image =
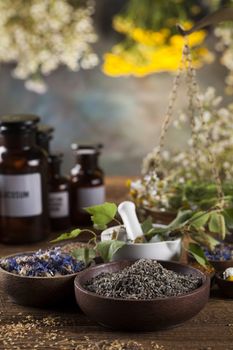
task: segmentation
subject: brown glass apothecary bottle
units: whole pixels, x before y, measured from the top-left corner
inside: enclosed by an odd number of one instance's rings
[[[0,241],[4,243],[19,244],[34,242],[44,239],[49,234],[48,202],[47,167],[47,158],[43,150],[36,145],[36,126],[39,121],[39,117],[32,115],[8,115],[0,117]]]
[[[71,170],[71,220],[73,225],[91,225],[91,220],[90,215],[83,209],[87,207],[104,203],[105,199],[104,173],[100,167],[99,168],[98,160],[102,146],[98,145],[96,146],[81,146],[76,144],[72,144],[71,147],[75,155],[76,159],[76,164]]]
[[[69,229],[71,225],[70,214],[70,184],[69,179],[61,175],[61,165],[63,154],[59,153],[55,154],[50,154],[48,159],[49,163],[49,207],[50,225],[52,230],[62,230]]]
[[[43,149],[49,154],[50,152],[50,143],[53,137],[54,129],[55,128],[50,125],[42,124],[40,124],[37,126],[36,137],[36,141],[37,145]]]

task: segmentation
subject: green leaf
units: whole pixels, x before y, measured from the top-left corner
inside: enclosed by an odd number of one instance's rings
[[[233,208],[226,208],[223,212],[223,213],[225,220],[226,225],[228,229],[232,230],[233,228]]]
[[[190,224],[196,228],[197,229],[198,229],[206,225],[209,219],[210,215],[210,214],[203,211],[198,211],[200,212],[197,212],[192,216],[190,220]]]
[[[85,209],[90,215],[91,213],[91,219],[96,229],[103,230],[107,228],[107,224],[111,222],[114,218],[117,212],[117,208],[116,204],[107,202],[106,203],[86,208]]]
[[[168,229],[168,227],[162,228],[158,227],[154,227],[148,231],[145,235],[147,240],[149,240],[155,236],[156,235],[164,236],[165,235],[169,234],[170,231],[171,233],[171,229]]]
[[[149,216],[141,225],[143,233],[145,234],[149,232],[153,227],[152,222],[152,217]]]
[[[215,197],[208,199],[204,199],[200,200],[197,204],[200,209],[204,210],[208,210],[213,207],[218,203],[218,198],[216,197]]]
[[[179,211],[176,217],[167,227],[171,230],[177,229],[177,228],[186,224],[186,223],[191,217],[193,213],[191,210],[187,210],[183,211]]]
[[[190,235],[191,237],[194,241],[202,246],[205,246],[209,248],[207,249],[213,250],[215,246],[219,244],[219,241],[217,240],[212,236],[211,235],[206,233],[205,230],[203,230],[199,229],[198,231],[190,232]]]
[[[219,244],[220,242],[217,240],[212,236],[208,234],[206,234],[205,237],[207,243],[206,245],[211,249],[209,250],[213,250],[215,247],[215,246]]]
[[[55,239],[50,242],[53,243],[59,242],[65,240],[73,239],[79,236],[82,231],[83,233],[83,230],[77,229],[74,230],[68,233],[64,233],[59,236]]]
[[[98,243],[97,246],[97,251],[101,257],[104,261],[104,262],[108,262],[112,260],[113,256],[119,249],[123,247],[126,243],[122,241],[113,240],[109,240],[107,241],[103,241]]]
[[[205,255],[202,249],[199,245],[194,243],[190,243],[188,248],[188,252],[192,254],[195,259],[200,265],[205,267],[209,265],[209,263],[205,256]]]
[[[213,212],[210,216],[210,220],[208,225],[209,231],[214,233],[218,233],[222,239],[224,239],[226,234],[226,230],[225,219],[223,215],[219,213]]]
[[[180,209],[183,205],[183,193],[182,193],[183,191],[182,190],[180,194],[179,191],[180,193],[180,189],[176,189],[176,192],[172,195],[168,197],[169,205],[169,207],[176,211]]]
[[[161,235],[159,236],[163,237],[167,236],[174,231],[179,231],[179,227],[181,229],[187,223],[191,216],[193,212],[191,210],[188,210],[184,211],[180,211],[177,215],[177,216],[168,226],[164,227],[152,227],[145,235],[147,239],[148,240],[149,240],[156,235]]]
[[[78,260],[82,261],[87,265],[96,257],[96,253],[94,249],[89,247],[81,247],[76,249],[71,253],[73,257],[74,257]]]

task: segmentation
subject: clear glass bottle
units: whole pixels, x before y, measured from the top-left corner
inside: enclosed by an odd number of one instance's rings
[[[68,178],[61,175],[61,169],[60,171],[63,155],[64,154],[58,153],[56,154],[50,154],[49,159],[49,210],[51,229],[54,230],[63,230],[71,228],[70,211],[70,183]]]
[[[47,158],[43,151],[36,144],[36,126],[39,121],[39,117],[32,115],[7,115],[0,117],[0,241],[4,243],[17,244],[21,244],[39,241],[47,237],[49,230],[48,206],[47,165]]]
[[[90,215],[83,209],[87,207],[104,203],[105,197],[104,174],[98,163],[98,159],[100,154],[100,145],[94,146],[81,146],[76,144],[72,144],[71,147],[75,155],[76,159],[76,164],[71,170],[71,221],[73,225],[91,225],[91,220]]]
[[[50,150],[50,141],[51,141],[53,137],[54,127],[44,124],[39,124],[37,127],[36,137],[36,141],[37,145],[41,147],[43,149],[49,154]]]

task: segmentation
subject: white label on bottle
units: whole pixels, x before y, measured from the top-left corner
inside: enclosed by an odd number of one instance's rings
[[[36,173],[36,174],[10,175],[0,175],[0,216],[17,217],[27,217],[41,215],[42,211],[42,199],[41,178],[40,174]]]
[[[67,191],[63,191],[65,192],[51,192],[49,195],[49,205],[50,217],[52,218],[56,218],[67,217],[69,214],[69,195]]]
[[[77,189],[77,201],[78,207],[83,209],[83,208],[95,205],[102,204],[105,202],[105,186],[99,186],[97,187],[85,187]]]

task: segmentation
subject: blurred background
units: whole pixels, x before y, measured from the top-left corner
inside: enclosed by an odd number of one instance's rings
[[[64,152],[64,172],[68,173],[74,162],[69,144],[75,141],[81,144],[104,143],[104,148],[101,163],[107,175],[136,175],[140,173],[142,159],[157,144],[161,125],[166,109],[174,75],[179,60],[175,59],[176,51],[168,51],[154,58],[157,63],[164,60],[167,55],[175,60],[173,67],[153,66],[147,70],[143,68],[139,71],[130,71],[129,62],[136,64],[143,58],[141,54],[147,45],[155,50],[165,44],[159,36],[153,38],[154,42],[148,42],[152,33],[163,33],[167,41],[166,46],[173,35],[177,35],[175,23],[179,20],[189,25],[220,6],[231,4],[231,1],[172,1],[142,0],[138,1],[116,0],[98,0],[90,2],[80,1],[67,1],[70,6],[91,6],[90,20],[93,20],[93,31],[96,37],[89,40],[93,51],[98,57],[98,65],[94,55],[91,69],[85,69],[85,61],[79,70],[71,64],[62,62],[52,69],[44,67],[43,82],[33,83],[36,68],[31,68],[32,75],[23,72],[23,64],[27,65],[25,50],[22,45],[25,39],[20,20],[12,28],[7,26],[14,15],[11,10],[14,6],[19,17],[29,16],[27,6],[38,6],[29,13],[36,18],[40,24],[50,21],[49,17],[43,20],[43,10],[51,17],[51,23],[54,18],[58,21],[59,15],[43,7],[51,1],[44,0],[24,2],[7,0],[0,3],[0,34],[6,38],[6,30],[14,31],[14,41],[5,40],[0,51],[1,68],[0,91],[1,114],[20,113],[33,113],[41,116],[42,122],[55,126],[55,134],[51,149]],[[232,101],[231,91],[232,77],[228,78],[233,68],[228,62],[232,57],[228,51],[227,62],[223,59],[225,51],[229,49],[229,35],[233,34],[231,24],[216,31],[210,27],[197,45],[209,50],[199,53],[201,58],[196,57],[198,69],[197,73],[198,81],[203,92],[210,86],[214,87],[219,95],[224,96],[223,103]],[[186,131],[170,130],[167,141],[169,147],[183,147],[186,137]],[[177,104],[177,111],[184,109],[187,101],[185,83],[179,89],[179,98]],[[122,56],[129,61],[121,72]],[[22,48],[10,51],[7,45],[17,45]],[[177,55],[181,55],[181,46],[177,45]],[[61,14],[64,1],[59,1]],[[134,33],[132,28],[145,30]],[[23,63],[16,68],[15,61],[19,62]],[[169,28],[169,33],[160,31]],[[36,32],[33,39],[36,46]],[[42,50],[43,42],[38,44]],[[47,36],[51,35],[47,28]],[[113,55],[107,57],[106,52]],[[16,7],[20,5],[20,12]],[[40,63],[39,69],[44,66]],[[225,30],[224,35],[220,30]],[[45,56],[45,61],[50,59]],[[35,50],[35,56],[39,53]]]

